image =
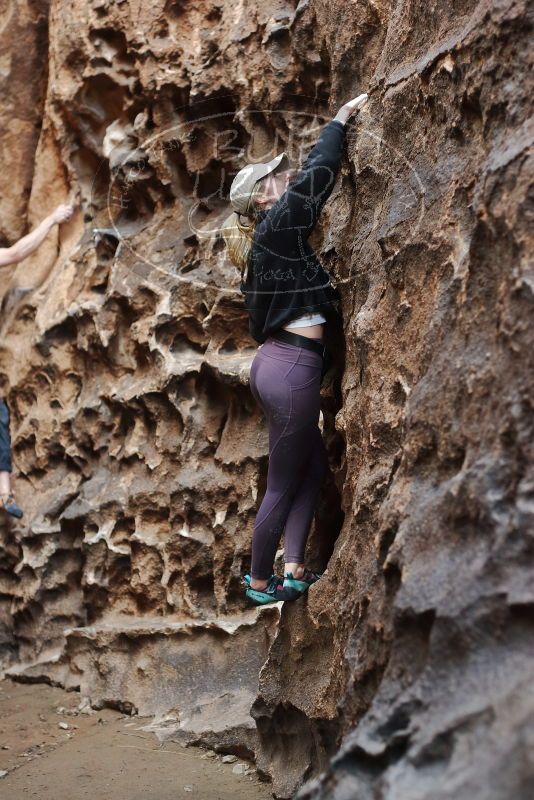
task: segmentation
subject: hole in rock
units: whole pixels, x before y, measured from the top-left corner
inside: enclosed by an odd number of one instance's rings
[[[397,532],[397,526],[395,525],[385,530],[382,534],[380,539],[379,554],[378,562],[380,566],[384,564],[388,553],[395,539]]]
[[[394,404],[398,406],[403,406],[405,403],[407,397],[406,392],[402,384],[399,380],[396,380],[390,393],[389,400]]]
[[[203,341],[205,335],[200,324],[196,318],[192,317],[182,317],[180,320],[167,322],[157,328],[156,335],[156,341],[173,352],[179,352],[192,349],[201,353],[205,351],[207,345]]]
[[[198,259],[193,259],[193,260],[182,265],[181,265],[177,271],[181,274],[186,274],[200,267],[201,263]]]
[[[232,353],[238,351],[238,347],[234,339],[230,338],[231,339],[227,339],[219,350],[220,353]]]
[[[192,341],[184,334],[179,334],[174,337],[169,349],[173,354],[188,353],[192,351],[203,354],[206,349],[206,345]]]
[[[164,11],[164,15],[172,17],[178,17],[182,15],[186,10],[187,4],[186,0],[169,0],[165,5]]]
[[[127,93],[126,89],[120,86],[106,73],[101,73],[87,78],[75,100],[79,120],[86,120],[94,131],[103,137],[105,130],[112,120],[116,119],[118,110],[124,107]],[[80,131],[83,126],[77,125]]]
[[[90,39],[100,56],[110,64],[118,62],[119,66],[122,63],[135,64],[135,55],[127,53],[127,42],[125,34],[122,31],[109,28],[93,29],[89,35]]]

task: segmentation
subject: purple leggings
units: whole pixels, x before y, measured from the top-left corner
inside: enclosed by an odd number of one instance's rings
[[[252,542],[251,576],[256,579],[270,579],[279,541],[284,531],[284,562],[304,563],[304,552],[321,483],[328,469],[328,459],[318,424],[320,408],[320,390],[322,359],[319,353],[269,337],[257,352],[250,367],[250,385],[252,393],[267,417],[269,433],[269,458],[266,491],[255,519]]]

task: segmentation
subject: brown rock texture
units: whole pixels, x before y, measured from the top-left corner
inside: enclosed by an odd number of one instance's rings
[[[75,197],[81,210],[39,253],[2,277],[0,388],[12,410],[17,492],[26,512],[22,524],[0,523],[0,651],[7,674],[80,688],[94,702],[152,713],[175,734],[254,757],[278,797],[401,800],[523,800],[533,793],[533,649],[533,276],[528,247],[532,219],[531,6],[518,2],[253,2],[158,0],[154,2],[6,3],[1,79],[11,114],[0,130],[4,165],[1,231],[7,245],[59,203]],[[297,603],[258,611],[245,608],[239,578],[249,566],[252,523],[266,477],[266,427],[247,385],[253,352],[236,272],[214,232],[227,214],[230,179],[245,162],[288,149],[297,160],[292,137],[311,133],[349,98],[371,89],[368,112],[349,124],[344,165],[314,241],[343,298],[343,326],[329,334],[337,349],[337,368],[323,387],[323,425],[332,467],[310,540],[310,559],[326,575]],[[40,76],[28,90],[25,70]],[[25,58],[14,45],[18,34],[24,41]]]

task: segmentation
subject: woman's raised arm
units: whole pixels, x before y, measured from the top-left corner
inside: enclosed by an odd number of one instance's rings
[[[264,244],[271,246],[282,239],[285,247],[299,236],[305,239],[309,236],[318,220],[321,210],[332,191],[340,166],[345,136],[345,124],[349,117],[361,109],[367,100],[367,94],[362,94],[342,106],[335,117],[324,125],[316,142],[296,176],[291,180],[286,190],[271,207],[264,218],[257,223],[255,234],[255,240],[259,245]]]

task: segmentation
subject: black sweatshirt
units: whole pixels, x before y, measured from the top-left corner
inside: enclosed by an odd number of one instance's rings
[[[249,329],[252,337],[262,344],[270,334],[300,315],[312,311],[320,311],[327,319],[340,299],[339,291],[332,285],[329,274],[322,266],[308,241],[324,204],[331,194],[340,166],[345,136],[345,125],[337,120],[331,120],[323,127],[316,143],[310,152],[301,169],[278,200],[267,210],[259,212],[248,262],[246,279],[239,286],[245,297],[244,304],[249,313]]]

